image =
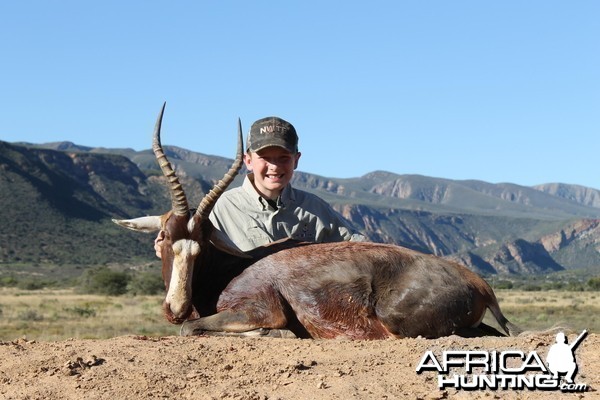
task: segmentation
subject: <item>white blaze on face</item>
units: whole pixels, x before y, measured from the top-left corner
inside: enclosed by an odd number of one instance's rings
[[[166,296],[166,301],[169,305],[170,309],[174,316],[178,317],[182,317],[190,307],[191,303],[191,291],[193,268],[194,262],[200,251],[200,247],[197,242],[185,239],[177,241],[173,244],[174,258],[170,283],[168,292]]]

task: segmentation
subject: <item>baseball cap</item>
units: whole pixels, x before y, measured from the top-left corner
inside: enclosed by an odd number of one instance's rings
[[[292,153],[298,152],[298,137],[295,129],[292,124],[278,117],[273,116],[260,119],[254,122],[251,127],[247,140],[247,151],[256,152],[267,147],[274,146],[280,147],[285,149]]]

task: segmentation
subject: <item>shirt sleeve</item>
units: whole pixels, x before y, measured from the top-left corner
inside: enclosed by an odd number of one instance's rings
[[[367,241],[366,237],[359,232],[352,226],[351,222],[346,219],[329,204],[324,200],[318,197],[315,198],[321,203],[322,211],[322,218],[324,221],[328,221],[331,228],[328,235],[326,234],[321,240],[325,242],[348,241]]]
[[[350,238],[349,241],[356,242],[365,242],[369,241],[367,237],[360,233],[353,233]]]
[[[260,246],[265,245],[273,241],[273,240],[260,224],[248,215],[248,211],[240,207],[240,199],[235,197],[227,196],[222,196],[217,202],[209,217],[215,228],[223,232],[241,251],[248,251]]]

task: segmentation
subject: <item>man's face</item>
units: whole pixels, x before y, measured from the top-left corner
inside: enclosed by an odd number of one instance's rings
[[[292,153],[280,147],[272,146],[260,150],[257,152],[246,153],[244,159],[247,169],[254,173],[254,185],[257,190],[264,198],[271,199],[276,199],[280,194],[284,187],[289,183],[298,164],[301,153]]]

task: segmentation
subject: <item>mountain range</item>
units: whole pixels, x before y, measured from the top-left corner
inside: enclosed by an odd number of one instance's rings
[[[494,184],[476,180],[455,180],[377,171],[356,178],[338,179],[297,171],[292,182],[295,187],[317,194],[328,202],[372,241],[396,244],[456,260],[485,275],[536,274],[579,268],[600,271],[600,190],[561,183],[552,183],[530,187],[507,183]],[[4,224],[0,231],[0,264],[16,265],[65,264],[82,266],[117,263],[153,262],[152,236],[127,231],[112,224],[111,218],[125,218],[164,213],[171,204],[162,175],[151,150],[93,148],[66,142],[40,144],[0,142],[0,215]],[[166,153],[179,175],[191,203],[197,203],[230,166],[232,159],[206,155],[175,146],[165,146]],[[241,184],[243,171],[232,186]]]

